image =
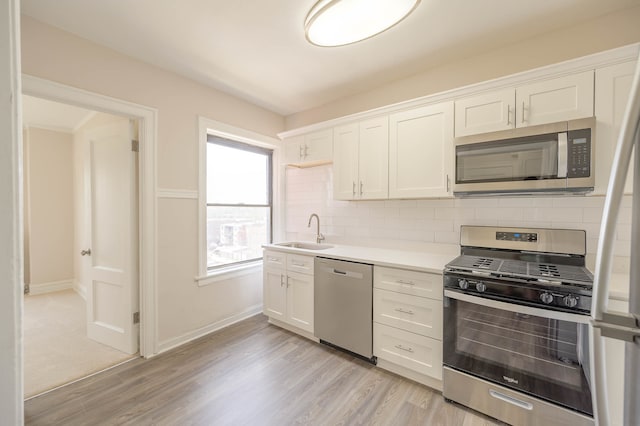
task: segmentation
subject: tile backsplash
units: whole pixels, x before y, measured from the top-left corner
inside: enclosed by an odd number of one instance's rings
[[[600,196],[504,197],[405,200],[345,201],[332,200],[332,169],[331,164],[304,169],[287,167],[286,171],[285,190],[286,240],[313,240],[315,236],[315,222],[308,228],[308,220],[311,213],[316,213],[320,216],[321,230],[328,242],[418,250],[436,247],[454,254],[459,250],[459,230],[461,225],[487,225],[515,227],[582,229],[586,231],[587,241],[587,265],[593,267],[600,229],[600,223],[605,198]],[[628,271],[630,248],[631,214],[631,196],[625,196],[619,216],[615,246],[614,270]]]

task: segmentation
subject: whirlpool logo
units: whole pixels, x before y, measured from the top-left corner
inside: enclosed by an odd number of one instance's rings
[[[503,378],[506,382],[514,384],[518,384],[518,380],[517,379],[506,376],[503,376]]]

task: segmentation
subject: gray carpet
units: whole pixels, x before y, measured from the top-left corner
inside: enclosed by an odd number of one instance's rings
[[[52,293],[24,296],[24,376],[25,398],[30,397],[104,369],[136,356],[126,354],[86,338],[86,314],[85,301],[72,289]]]

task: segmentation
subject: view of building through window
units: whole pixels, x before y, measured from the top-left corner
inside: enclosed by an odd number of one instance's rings
[[[249,145],[209,135],[207,147],[207,267],[212,268],[255,260],[262,257],[261,245],[271,241],[271,216],[272,206],[271,183],[271,168],[272,151]]]

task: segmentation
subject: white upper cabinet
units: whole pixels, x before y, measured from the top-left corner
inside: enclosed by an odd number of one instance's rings
[[[334,159],[333,166],[334,198],[342,200],[375,199],[385,199],[388,195],[388,140],[389,136],[388,117],[384,116],[338,127],[334,129]]]
[[[445,197],[450,195],[450,181],[453,169],[453,119],[454,109],[453,102],[446,102],[391,114],[389,122],[390,131],[389,148],[389,198],[406,198]]]
[[[632,61],[597,69],[595,75],[595,115],[597,120],[596,127],[596,149],[595,156],[596,160],[595,171],[596,169],[594,195],[601,195],[606,193],[622,120],[624,115],[631,88],[636,62]],[[633,161],[631,161],[625,187],[625,193],[632,193],[632,187]]]
[[[293,137],[285,140],[285,157],[286,163],[296,166],[305,167],[330,163],[333,156],[333,134],[332,130],[324,130],[304,135]]]
[[[461,99],[456,101],[455,110],[455,133],[456,137],[497,131],[520,127],[550,123],[593,116],[594,108],[594,79],[593,70],[580,73],[537,82],[513,88],[503,89]]]
[[[459,100],[455,102],[455,136],[459,137],[468,135],[477,134],[510,129],[514,127],[514,116],[515,112],[514,99],[515,101],[514,89],[510,88],[505,90],[495,91]]]

